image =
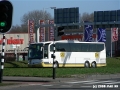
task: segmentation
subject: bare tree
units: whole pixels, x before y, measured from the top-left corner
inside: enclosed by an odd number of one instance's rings
[[[42,20],[46,20],[53,19],[50,13],[46,11],[40,10],[33,10],[35,11],[31,11],[26,14],[24,14],[21,20],[22,21],[22,25],[27,25],[29,19],[30,20],[34,20],[36,25],[37,24],[40,23],[37,21]]]
[[[28,26],[23,26],[15,25],[17,26],[12,26],[9,32],[10,33],[27,33],[28,32],[27,27]]]
[[[84,12],[86,13],[81,14],[83,15],[80,14],[80,22],[87,21],[93,22],[94,20],[94,13],[91,13],[91,14]]]
[[[25,32],[24,33],[28,32],[28,20],[34,20],[35,21],[35,25],[37,25],[39,22],[39,20],[48,20],[53,19],[53,18],[49,12],[41,10],[33,10],[35,11],[31,11],[23,15],[22,19],[21,17],[22,24],[20,26],[16,25],[17,26],[12,26],[11,31],[10,29],[10,33],[18,33],[23,32],[21,33]]]

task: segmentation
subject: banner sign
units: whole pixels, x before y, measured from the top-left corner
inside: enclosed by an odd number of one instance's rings
[[[40,32],[40,40],[39,41],[41,42],[45,42],[45,27],[41,27],[39,28]],[[39,20],[39,24],[42,25],[44,24],[44,20]]]
[[[48,41],[53,41],[54,39],[54,27],[52,26],[51,25],[48,29]],[[48,24],[54,24],[54,20],[48,20]]]
[[[84,41],[87,42],[92,42],[93,30],[93,25],[85,25],[84,28],[85,28],[84,35]]]
[[[105,42],[106,40],[106,30],[103,28],[98,28],[97,33],[97,41],[100,42]]]
[[[77,40],[82,41],[83,39],[83,34],[77,34],[73,35],[63,35],[61,36],[61,40]],[[96,34],[94,32],[92,37],[94,42],[96,42]]]
[[[28,34],[29,40],[29,44],[32,43],[34,43],[34,21],[32,20],[28,20]]]
[[[84,34],[78,34],[80,35],[77,34],[75,35],[65,35],[61,36],[61,40],[77,40],[82,41],[83,35]]]
[[[112,42],[117,41],[118,41],[118,28],[111,28],[111,38]]]

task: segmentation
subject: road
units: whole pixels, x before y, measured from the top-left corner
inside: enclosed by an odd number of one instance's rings
[[[92,89],[97,90],[97,89],[102,90],[120,90],[120,77],[118,78],[117,76],[116,78],[110,79],[111,78],[107,79],[92,79],[88,78],[84,79],[74,78],[68,79],[70,78],[65,79],[67,78],[64,79],[63,77],[61,81],[59,80],[58,79],[53,81],[50,79],[47,81],[37,81],[37,77],[35,81],[35,78],[34,77],[34,81],[28,81],[20,80],[22,81],[18,80],[20,81],[15,80],[11,81],[7,80],[9,81],[5,80],[4,82],[11,82],[15,83],[13,82],[19,83],[18,85],[6,86],[0,87],[0,90],[94,90]]]
[[[117,79],[110,79],[112,80],[107,79],[97,80],[87,80],[79,81],[81,80],[76,80],[61,82],[43,82],[45,83],[37,82],[24,82],[19,85],[13,86],[9,86],[0,88],[0,90],[81,90],[79,89],[84,90],[92,90],[94,88],[96,90],[96,89],[103,90],[110,90],[108,89],[115,90],[120,90],[120,78],[115,78]]]

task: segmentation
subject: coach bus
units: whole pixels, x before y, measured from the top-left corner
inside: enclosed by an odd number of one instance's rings
[[[60,40],[58,41],[54,41],[56,50],[55,51],[55,67],[84,67],[88,68],[93,67],[93,68],[97,67],[106,66],[106,50],[105,43],[103,42],[82,42],[75,40]],[[33,43],[29,45],[28,54],[28,66],[31,67],[53,67],[53,60],[52,56],[53,52],[53,41],[46,41],[48,42]]]

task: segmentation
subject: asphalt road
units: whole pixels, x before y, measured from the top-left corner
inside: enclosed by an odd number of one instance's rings
[[[98,75],[99,76],[93,75],[88,77],[82,78],[74,77],[76,78],[56,78],[54,81],[52,78],[48,78],[32,77],[4,77],[3,79],[3,83],[19,83],[15,85],[6,86],[2,86],[1,85],[0,90],[120,90],[120,74],[118,75],[102,75],[104,76]]]
[[[114,90],[120,90],[120,78],[115,78],[117,79],[113,78],[115,79],[107,79],[91,80],[73,80],[61,82],[22,82],[18,85],[12,86],[0,87],[0,90],[94,90],[92,89],[96,90],[98,89],[101,90],[111,90],[109,89]]]

